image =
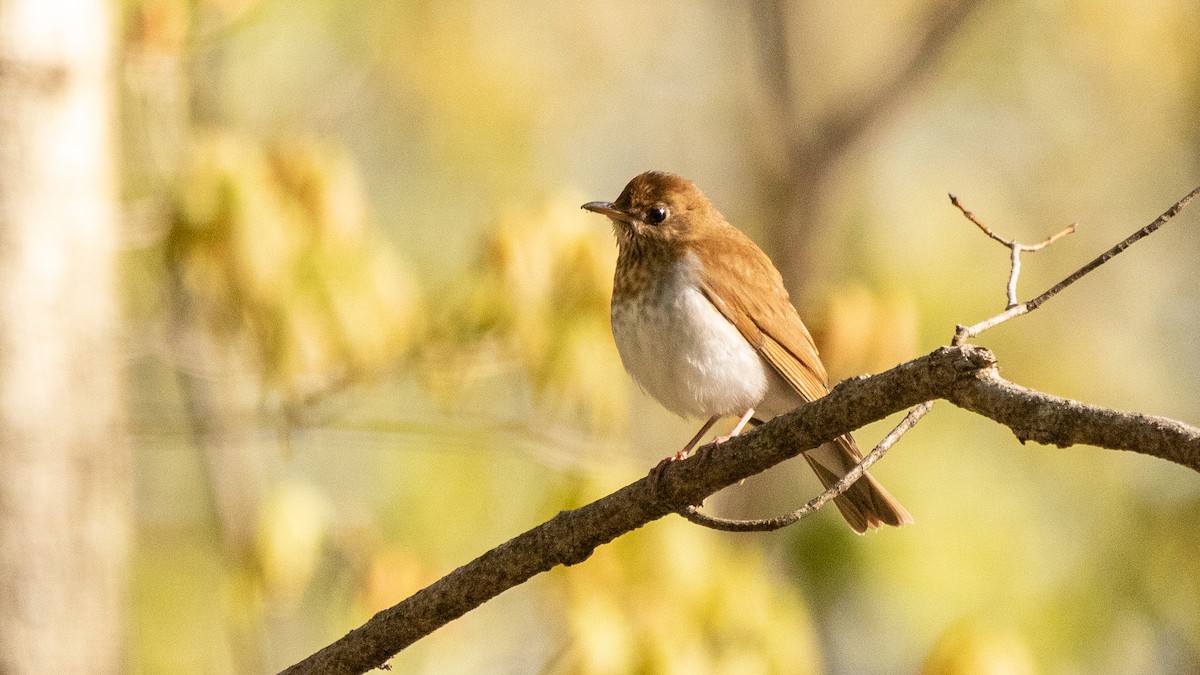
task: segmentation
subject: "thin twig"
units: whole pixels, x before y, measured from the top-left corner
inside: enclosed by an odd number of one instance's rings
[[[1003,238],[976,217],[974,213],[967,209],[954,194],[948,194],[952,204],[959,209],[965,217],[973,223],[988,236],[1007,247],[1017,246],[1023,252],[1033,252],[1043,249],[1062,237],[1072,233],[1076,230],[1077,224],[1073,223],[1056,233],[1051,235],[1039,243],[1030,245],[1019,243],[1013,240]]]
[[[1022,251],[1027,252],[1035,252],[1048,246],[1064,236],[1074,233],[1077,228],[1077,223],[1072,223],[1063,229],[1051,235],[1041,242],[1031,245],[1020,245]]]
[[[1036,244],[1024,244],[1011,239],[1007,239],[999,235],[980,220],[958,200],[954,194],[949,194],[950,201],[969,221],[973,223],[985,234],[1010,250],[1010,275],[1006,286],[1007,310],[1018,304],[1017,295],[1017,283],[1021,267],[1020,254],[1024,252],[1036,252],[1050,245],[1060,238],[1076,231],[1077,225],[1073,223]]]
[[[902,421],[845,475],[836,483],[795,511],[772,518],[752,520],[737,520],[721,518],[702,513],[697,506],[689,506],[679,512],[683,517],[695,524],[717,530],[735,532],[764,532],[782,529],[817,511],[828,502],[845,492],[877,461],[911,428],[932,408],[933,401],[926,401],[911,409]]]
[[[1010,305],[1004,312],[971,326],[958,325],[951,344],[958,347],[986,330],[1015,317],[1020,316],[1036,309],[1052,297],[1125,250],[1134,243],[1152,233],[1171,219],[1200,193],[1200,185],[1179,200],[1152,222],[1109,249],[1040,295],[1026,302]],[[959,204],[957,198],[951,195],[951,202],[986,232],[990,232]],[[1075,230],[1073,225],[1065,230],[1048,238],[1038,248],[1048,245],[1058,238]],[[992,235],[988,234],[999,241],[1004,241]]]
[[[1006,246],[1011,246],[1013,242],[1002,237],[997,234],[981,221],[959,201],[956,195],[951,192],[948,196],[953,206],[959,209],[968,220],[973,223],[985,234],[996,241]]]
[[[1014,243],[1009,246],[1010,252],[1010,272],[1008,281],[1006,287],[1007,308],[1018,304],[1017,295],[1017,284],[1021,268],[1020,254],[1022,249],[1019,244]]]
[[[1174,217],[1191,201],[1200,193],[1200,186],[1198,186],[1174,204],[1170,208],[1148,225],[1117,244],[1042,294],[1026,303],[1031,311],[1084,276],[1120,253],[1139,240],[1152,233]]]

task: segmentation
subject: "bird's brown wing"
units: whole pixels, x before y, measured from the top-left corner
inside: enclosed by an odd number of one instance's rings
[[[734,233],[700,256],[724,274],[714,274],[712,269],[701,268],[700,287],[708,299],[778,373],[806,400],[816,400],[828,393],[828,379],[814,343],[791,303],[780,275],[763,252],[739,231],[729,229]],[[895,526],[913,522],[911,516],[870,474],[865,474],[833,502],[854,530],[860,534],[883,524]],[[862,458],[851,435],[846,434],[803,455],[826,488],[834,484]]]
[[[700,257],[707,265],[700,270],[701,289],[709,300],[739,331],[786,381],[807,400],[812,401],[828,393],[827,376],[811,336],[791,304],[781,276],[764,253],[739,231],[729,228],[735,235],[723,239]]]

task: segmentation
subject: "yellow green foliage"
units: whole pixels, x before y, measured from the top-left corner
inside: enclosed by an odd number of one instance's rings
[[[823,671],[813,626],[805,606],[794,587],[768,569],[760,550],[678,521],[662,523],[619,539],[597,553],[587,564],[575,567],[564,578],[569,641],[562,671],[584,675],[616,675],[621,673],[672,674],[777,674],[800,675]]]
[[[579,209],[583,196],[565,192],[529,210],[507,209],[485,235],[479,259],[448,292],[450,299],[437,319],[431,367],[445,369],[451,363],[456,383],[492,358],[513,361],[530,379],[542,402],[554,411],[579,414],[594,428],[617,429],[625,422],[627,379],[612,341],[608,315],[616,250],[609,231]],[[487,347],[499,348],[499,355]]]
[[[332,514],[332,507],[322,493],[311,485],[293,482],[286,482],[275,486],[260,507],[256,546],[256,555],[261,581],[270,598],[280,606],[287,607],[296,602],[307,588],[318,567]]]
[[[988,631],[970,620],[963,620],[950,625],[937,640],[921,670],[921,675],[1034,675],[1039,672],[1027,647],[1016,637],[1000,631]]]
[[[168,251],[191,315],[246,343],[257,357],[264,386],[288,402],[311,396],[350,377],[377,372],[402,359],[423,332],[423,311],[418,287],[391,246],[372,228],[362,186],[352,163],[344,153],[302,138],[266,148],[229,134],[212,133],[195,140],[190,164],[180,184]]]

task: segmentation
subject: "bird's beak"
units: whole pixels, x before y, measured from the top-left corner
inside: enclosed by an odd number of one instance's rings
[[[627,223],[632,221],[631,216],[616,207],[613,203],[596,201],[583,204],[581,208],[590,211],[604,215],[614,220]]]

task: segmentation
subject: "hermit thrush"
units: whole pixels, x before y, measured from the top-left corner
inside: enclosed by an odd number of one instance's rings
[[[791,303],[780,275],[764,252],[739,230],[731,226],[692,182],[670,173],[649,171],[632,179],[615,202],[590,202],[581,207],[611,218],[619,249],[611,307],[612,330],[623,364],[640,386],[669,410],[682,416],[708,418],[699,432],[675,457],[684,457],[719,418],[734,415],[740,418],[729,436],[737,435],[748,422],[763,422],[828,393],[827,375],[811,337]],[[834,502],[852,528],[860,533],[884,524],[898,526],[913,521],[905,509],[867,473]],[[861,456],[850,434],[803,454],[825,487],[831,485],[853,468]]]

